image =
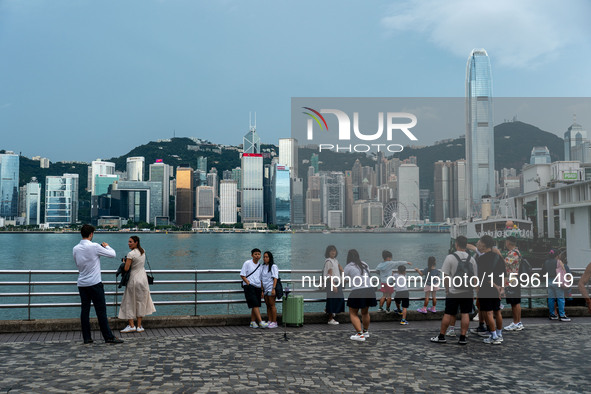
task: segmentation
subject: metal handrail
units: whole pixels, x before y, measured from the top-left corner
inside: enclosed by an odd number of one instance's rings
[[[238,276],[240,271],[236,269],[206,269],[202,270],[152,270],[156,274],[173,274],[193,277],[190,279],[160,279],[156,281],[155,286],[168,285],[194,285],[192,290],[152,290],[151,295],[166,295],[170,296],[187,295],[195,295],[193,300],[155,300],[154,305],[195,305],[194,315],[197,315],[197,305],[236,304],[243,304],[247,302],[241,297],[237,299],[199,299],[199,295],[222,295],[243,294],[241,289],[199,289],[199,285],[223,285],[227,284],[238,285],[242,279],[198,279],[199,275],[222,274],[230,274]],[[0,275],[26,275],[27,281],[0,281],[0,289],[4,286],[27,286],[27,292],[0,292],[0,299],[11,297],[27,297],[27,303],[0,303],[0,309],[27,309],[27,315],[30,320],[32,308],[79,307],[80,302],[57,302],[33,303],[32,299],[38,297],[69,297],[78,296],[79,292],[69,291],[46,291],[34,292],[35,286],[76,286],[76,281],[43,281],[33,280],[33,276],[40,275],[78,275],[78,270],[0,270]],[[293,278],[293,274],[322,274],[322,270],[280,270],[283,284],[291,284],[303,278]],[[532,299],[541,298],[547,298],[546,294],[531,294],[536,290],[541,290],[545,288],[522,287],[522,298],[528,299],[530,309],[532,305]],[[105,291],[106,297],[113,297],[114,301],[107,302],[107,306],[119,307],[118,297],[123,291],[116,288],[115,291]],[[584,269],[571,269],[574,281],[572,288],[574,291]],[[324,292],[318,289],[294,288],[294,292],[308,295]],[[325,297],[304,298],[307,303],[325,302]],[[423,293],[423,288],[409,288],[409,292],[418,293]],[[116,270],[104,270],[101,274],[110,275],[116,274]],[[117,285],[118,281],[104,281],[104,285]],[[409,297],[414,301],[423,300],[423,297]],[[580,296],[579,292],[573,292],[572,296]],[[409,275],[416,276],[416,273],[408,272]],[[290,274],[288,278],[282,278],[286,274]],[[446,297],[438,297],[440,301]],[[534,268],[534,272],[540,270]],[[345,293],[351,291],[347,289]]]

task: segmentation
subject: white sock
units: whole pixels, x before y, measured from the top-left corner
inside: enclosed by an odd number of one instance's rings
[[[499,329],[497,330],[496,331],[497,336],[502,336],[502,329]]]

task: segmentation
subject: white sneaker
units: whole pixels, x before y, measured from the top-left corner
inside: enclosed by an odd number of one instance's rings
[[[369,338],[370,336],[370,335],[369,331],[363,331],[363,336],[364,334],[365,338]]]
[[[332,319],[328,321],[328,324],[331,325],[337,325],[340,323],[334,319]]]
[[[516,331],[520,331],[524,329],[524,327],[522,323],[520,322],[515,325],[515,329],[514,330]]]
[[[136,331],[139,332],[143,332],[144,330],[144,328],[140,326],[139,328],[138,326]]]
[[[122,333],[136,332],[137,330],[136,326],[132,327],[129,325],[127,325],[127,327],[119,331]]]
[[[502,328],[507,331],[512,331],[516,330],[516,324],[512,322],[509,326]]]
[[[259,324],[259,328],[268,328],[269,325],[270,324],[264,321],[261,321]]]
[[[350,339],[356,341],[365,341],[365,336],[363,334],[359,334],[359,333],[351,336]]]
[[[476,314],[472,319],[472,321],[479,321],[479,315],[477,312]]]
[[[449,327],[448,328],[445,335],[448,336],[455,337],[456,335],[455,331],[455,327],[453,326]]]

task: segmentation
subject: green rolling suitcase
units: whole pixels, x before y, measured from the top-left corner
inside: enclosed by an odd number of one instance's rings
[[[283,324],[290,325],[303,326],[304,320],[304,300],[303,296],[297,295],[291,295],[287,297],[283,296],[282,322]]]

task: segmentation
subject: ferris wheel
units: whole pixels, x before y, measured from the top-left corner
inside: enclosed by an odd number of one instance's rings
[[[397,202],[396,200],[393,200],[384,205],[384,211],[383,221],[384,227],[389,228],[404,228],[409,219],[409,212],[406,206],[402,203]]]

